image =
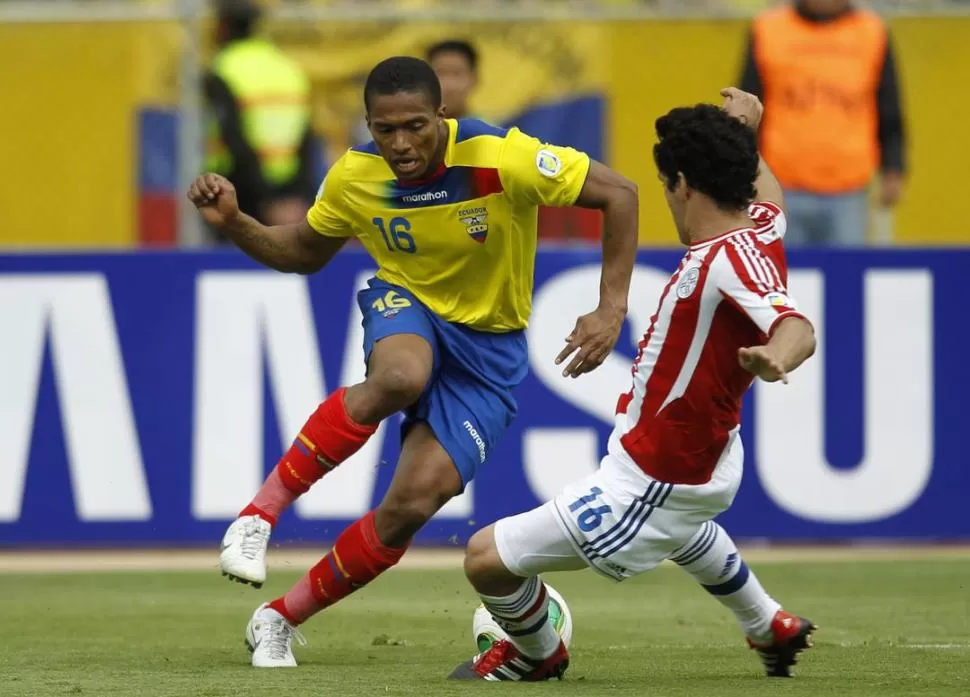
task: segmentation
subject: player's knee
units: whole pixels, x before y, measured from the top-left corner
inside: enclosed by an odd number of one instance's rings
[[[472,585],[480,592],[490,594],[507,594],[512,591],[523,581],[509,571],[502,560],[495,542],[494,526],[489,526],[474,534],[467,544],[464,562],[464,569],[466,576]]]
[[[469,540],[466,546],[464,562],[465,575],[472,581],[488,572],[498,558],[494,537],[494,526],[488,526],[475,533]]]
[[[447,501],[451,496],[432,492],[428,492],[421,496],[391,496],[384,500],[378,507],[375,520],[378,536],[385,545],[392,547],[402,546],[408,543],[413,537]]]
[[[402,357],[387,365],[381,366],[366,380],[372,387],[378,400],[392,409],[391,413],[401,410],[417,402],[425,388],[430,377],[431,368],[422,361],[412,357]]]

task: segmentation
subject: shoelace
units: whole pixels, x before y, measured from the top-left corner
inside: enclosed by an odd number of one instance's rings
[[[266,526],[261,526],[256,522],[249,522],[244,529],[244,534],[240,544],[243,555],[248,559],[253,560],[264,551],[269,537],[269,531]]]
[[[306,646],[307,642],[304,635],[295,627],[291,625],[281,618],[268,622],[269,630],[265,639],[270,657],[276,660],[280,660],[284,659],[289,651],[291,638],[295,638],[300,646]]]

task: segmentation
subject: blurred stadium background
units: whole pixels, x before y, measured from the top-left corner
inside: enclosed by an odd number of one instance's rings
[[[323,394],[363,376],[355,291],[372,270],[370,260],[353,250],[310,280],[264,272],[233,250],[207,246],[199,221],[181,194],[203,166],[205,120],[201,81],[214,50],[212,9],[203,0],[0,0],[0,436],[0,585],[21,647],[0,660],[14,677],[0,694],[249,694],[233,644],[255,596],[217,586],[215,549],[224,529]],[[724,527],[749,545],[877,544],[883,553],[788,551],[764,576],[832,631],[796,694],[967,694],[970,633],[965,544],[969,539],[967,457],[966,279],[970,277],[970,230],[964,210],[970,147],[970,1],[889,0],[867,4],[884,16],[894,38],[907,131],[909,171],[903,200],[890,214],[874,203],[868,246],[792,250],[791,288],[820,330],[820,351],[786,389],[758,384],[745,407],[746,480]],[[266,2],[264,33],[302,65],[310,76],[315,180],[352,141],[360,122],[362,77],[383,56],[415,53],[444,38],[467,38],[481,51],[480,86],[472,105],[475,115],[587,151],[640,183],[642,249],[626,332],[602,371],[576,384],[559,380],[551,361],[576,314],[586,310],[598,279],[597,218],[574,212],[543,215],[530,360],[533,373],[520,390],[520,416],[487,471],[421,534],[424,546],[453,550],[443,557],[417,556],[418,564],[454,566],[462,543],[480,526],[551,497],[561,484],[595,467],[609,430],[616,394],[627,388],[629,360],[679,253],[652,162],[653,120],[676,104],[716,100],[719,87],[737,83],[752,16],[771,4],[762,0],[307,0]],[[762,694],[754,671],[733,675],[735,635],[727,617],[697,619],[671,571],[622,587],[623,598],[647,586],[655,596],[650,623],[661,623],[667,606],[686,619],[658,636],[617,629],[630,615],[593,580],[555,581],[574,605],[591,686],[639,695],[643,654],[663,694],[697,694],[679,682],[698,645],[717,659],[700,671],[721,694]],[[466,631],[464,615],[425,616],[443,595],[460,594],[442,605],[471,618],[472,599],[456,571],[409,577],[403,571],[334,609],[336,669],[327,659],[326,685],[370,690],[353,657],[405,645],[376,678],[387,693],[413,694],[392,671],[412,670],[419,687],[471,649],[448,635]],[[283,517],[274,543],[318,549],[381,498],[398,451],[394,424]],[[278,555],[278,591],[313,557]],[[120,568],[207,570],[129,581]],[[208,607],[207,630],[185,637],[198,598]],[[112,630],[91,630],[92,615],[125,626],[123,649]],[[293,685],[318,688],[314,671]],[[177,558],[169,549],[208,549]],[[121,548],[103,558],[84,550]],[[196,683],[214,660],[219,670]]]

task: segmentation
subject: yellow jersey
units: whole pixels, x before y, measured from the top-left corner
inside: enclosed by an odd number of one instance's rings
[[[449,120],[443,173],[431,180],[414,185],[399,182],[372,143],[350,149],[331,168],[306,219],[320,235],[358,238],[379,266],[378,279],[404,287],[441,318],[482,331],[499,333],[526,328],[531,310],[539,206],[571,206],[579,197],[590,166],[589,156],[573,149],[544,144],[514,128],[504,130],[473,119]]]

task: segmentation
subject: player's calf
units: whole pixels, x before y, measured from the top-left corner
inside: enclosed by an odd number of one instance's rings
[[[768,595],[753,572],[747,566],[730,537],[717,523],[709,521],[704,523],[690,541],[674,553],[671,559],[687,572],[723,605],[732,610],[750,645],[759,652],[769,676],[789,678],[798,653],[811,646],[811,632],[817,628],[810,621],[782,612],[780,604]]]
[[[250,504],[244,508],[239,517],[228,529],[223,540],[220,558],[221,572],[232,579],[260,587],[266,578],[266,552],[271,531],[281,513],[323,476],[359,450],[376,430],[376,425],[363,425],[351,419],[344,405],[345,389],[339,389],[323,402],[309,419]]]
[[[475,534],[467,544],[464,566],[466,575],[495,621],[508,634],[513,646],[509,648],[498,647],[455,671],[470,677],[469,670],[483,677],[492,674],[505,677],[486,678],[520,680],[543,679],[561,676],[568,664],[568,656],[557,631],[549,621],[549,596],[547,587],[537,575],[526,580],[510,572],[502,560],[495,542],[494,527],[490,526]]]

